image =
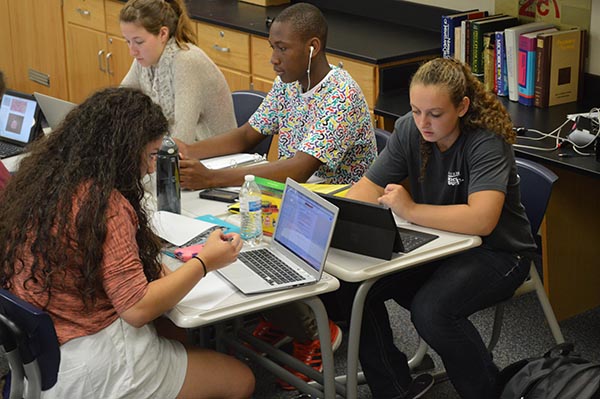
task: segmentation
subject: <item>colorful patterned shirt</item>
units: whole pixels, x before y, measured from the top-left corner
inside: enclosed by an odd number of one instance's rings
[[[303,93],[299,82],[284,83],[277,77],[272,88],[260,106],[248,121],[255,130],[265,135],[279,134],[279,159],[292,158],[298,150],[314,157],[323,163],[314,175],[330,184],[344,184],[358,181],[363,175],[374,160],[377,154],[375,137],[367,104],[360,87],[345,70],[333,66],[327,76],[318,84],[307,92]]]

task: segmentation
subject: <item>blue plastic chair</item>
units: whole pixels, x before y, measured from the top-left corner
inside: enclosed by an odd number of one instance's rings
[[[374,128],[375,135],[378,154],[382,152],[386,145],[388,140],[391,135],[391,133],[383,129],[378,128]]]
[[[537,235],[545,214],[554,183],[558,180],[558,176],[547,168],[535,162],[524,159],[516,158],[516,163],[520,180],[521,203],[524,207],[530,223],[532,234]],[[529,277],[518,287],[513,296],[519,296],[531,292],[535,292],[542,308],[545,317],[554,339],[558,345],[565,341],[534,262],[532,261],[530,267]],[[496,305],[491,337],[488,346],[488,351],[492,351],[497,343],[501,332],[505,303],[500,303]],[[428,345],[420,339],[420,345],[413,357],[409,361],[409,366],[414,369],[420,366],[428,351]]]
[[[265,98],[266,93],[258,91],[249,90],[233,91],[232,96],[235,116],[238,127],[239,127],[246,123],[252,115],[257,109]],[[268,136],[250,151],[250,153],[256,153],[262,155],[267,155],[273,136]]]
[[[56,384],[60,361],[60,349],[53,323],[49,315],[17,297],[5,289],[0,289],[0,343],[7,353],[7,357],[11,371],[11,381],[10,398],[23,398],[24,383],[27,379],[26,398],[40,398],[41,392],[51,388]]]

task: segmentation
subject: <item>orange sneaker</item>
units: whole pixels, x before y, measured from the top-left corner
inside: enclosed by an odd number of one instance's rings
[[[302,343],[293,340],[293,356],[308,366],[309,366],[320,372],[321,372],[323,367],[320,341],[317,339]],[[329,320],[331,343],[333,351],[337,350],[341,344],[342,340],[342,331],[333,321]],[[310,378],[286,365],[285,368],[304,381],[309,382]],[[280,379],[276,380],[283,390],[296,390],[296,387]]]
[[[275,347],[279,347],[286,343],[291,341],[293,339],[282,331],[278,329],[271,323],[263,319],[262,318],[254,330],[253,329],[252,335],[257,338],[264,342],[269,344]],[[251,347],[249,344],[246,346]]]

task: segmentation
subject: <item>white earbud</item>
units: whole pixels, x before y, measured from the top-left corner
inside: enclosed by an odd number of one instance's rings
[[[308,85],[306,90],[307,92],[310,88],[310,72],[312,57],[314,51],[314,47],[310,45],[309,50],[310,50],[309,55],[308,65],[307,69]]]

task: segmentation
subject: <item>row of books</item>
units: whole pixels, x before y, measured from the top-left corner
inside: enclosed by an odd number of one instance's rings
[[[490,15],[485,11],[473,10],[442,17],[442,57],[456,58],[470,65],[473,74],[483,81],[487,89],[501,96],[508,96],[511,101],[517,101],[528,106],[544,107],[576,101],[579,93],[579,84],[582,74],[585,38],[585,31],[576,28],[560,30],[548,22],[535,22],[520,24],[518,18],[502,14]]]

